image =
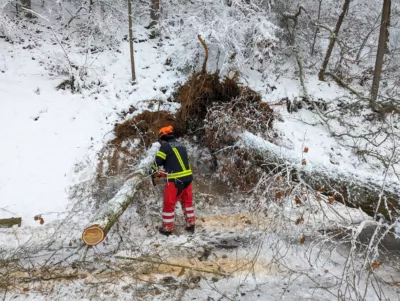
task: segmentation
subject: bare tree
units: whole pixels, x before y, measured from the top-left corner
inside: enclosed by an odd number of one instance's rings
[[[334,31],[331,35],[330,41],[322,67],[319,73],[319,80],[324,81],[325,77],[325,74],[335,43],[338,35],[343,22],[345,16],[349,8],[350,0],[345,0],[341,13],[336,24],[335,30]]]
[[[364,39],[363,40],[357,53],[356,57],[356,61],[359,61],[360,59],[365,46],[366,45],[368,40],[373,33],[378,27],[379,29],[379,15],[377,15],[377,16],[373,23],[371,28]]]
[[[160,1],[158,0],[152,0],[152,5],[150,14],[151,20],[149,27],[150,28],[155,27],[153,26],[157,25],[159,18],[159,9]]]
[[[315,30],[314,36],[313,38],[313,42],[311,48],[311,56],[314,56],[315,46],[317,37],[320,30],[321,29],[317,26]],[[319,1],[318,14],[317,22],[319,23],[321,15],[321,12],[322,0],[317,0]]]
[[[391,0],[384,0],[383,5],[380,32],[376,60],[372,86],[370,104],[371,108],[376,109],[377,105],[376,101],[378,95],[381,76],[383,64],[384,55],[387,49],[388,35],[389,37],[388,31],[388,27],[390,19]]]
[[[131,68],[132,78],[132,82],[133,84],[136,80],[135,67],[134,53],[133,40],[133,33],[132,14],[132,0],[128,0],[128,9],[129,29],[129,36],[130,50]]]

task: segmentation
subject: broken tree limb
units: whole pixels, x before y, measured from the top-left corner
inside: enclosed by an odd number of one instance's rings
[[[333,78],[339,85],[347,89],[353,94],[362,99],[364,97],[361,94],[352,88],[337,76],[334,74],[326,71],[325,76],[329,76]]]
[[[20,217],[16,218],[12,218],[4,219],[0,219],[0,228],[10,228],[15,225],[18,225],[20,227],[22,222],[22,218]]]
[[[206,270],[189,266],[177,264],[170,263],[166,262],[156,261],[150,259],[144,258],[136,258],[120,256],[116,256],[115,258],[119,259],[135,261],[139,262],[143,262],[155,264],[160,265],[165,265],[170,266],[183,268],[199,272],[208,273],[209,273],[221,276],[228,277],[229,275],[215,271]]]
[[[206,68],[208,57],[208,48],[205,42],[202,38],[201,35],[198,35],[198,38],[201,43],[203,46],[205,50],[205,56],[202,67],[202,74],[205,74],[206,72]]]

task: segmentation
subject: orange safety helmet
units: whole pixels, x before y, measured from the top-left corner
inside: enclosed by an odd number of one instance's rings
[[[161,128],[159,132],[159,136],[158,134],[159,138],[160,138],[165,135],[170,134],[174,133],[173,132],[173,128],[170,124],[169,126]]]

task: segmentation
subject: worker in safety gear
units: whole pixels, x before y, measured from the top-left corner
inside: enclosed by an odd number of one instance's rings
[[[162,165],[167,179],[165,184],[163,205],[162,222],[162,227],[159,228],[159,232],[164,235],[169,236],[172,232],[174,228],[174,211],[177,200],[181,200],[181,205],[184,213],[186,224],[186,230],[190,233],[194,233],[195,229],[195,216],[192,199],[192,182],[193,178],[186,147],[175,139],[172,125],[161,128],[159,132],[159,141],[161,145],[156,155],[154,164],[152,167],[151,174],[154,182],[154,177]]]

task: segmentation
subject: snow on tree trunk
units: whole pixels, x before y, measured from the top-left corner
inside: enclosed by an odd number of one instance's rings
[[[364,177],[358,173],[353,173],[349,170],[345,171],[337,170],[328,170],[321,166],[316,165],[312,166],[304,165],[297,155],[288,150],[284,150],[279,146],[273,144],[248,132],[244,132],[240,136],[235,146],[251,150],[259,156],[263,158],[265,162],[273,162],[275,172],[281,169],[286,169],[290,170],[294,181],[302,181],[314,190],[330,196],[349,207],[360,208],[370,216],[374,216],[377,205],[379,205],[378,211],[389,220],[400,217],[400,210],[398,202],[400,195],[400,182],[385,180],[379,181],[374,178]],[[380,204],[379,200],[383,197],[386,200]],[[280,155],[285,152],[285,156]]]
[[[126,210],[134,201],[137,193],[146,179],[147,172],[154,160],[155,155],[159,147],[159,143],[153,143],[152,147],[147,152],[146,157],[140,161],[140,164],[134,169],[136,170],[132,177],[128,179],[111,200],[107,202],[103,208],[93,217],[89,225],[84,230],[82,234],[82,238],[87,245],[96,245],[102,241],[115,223]]]
[[[93,246],[99,244],[105,237],[115,223],[135,199],[135,195],[140,189],[141,185],[145,179],[144,174],[138,173],[128,180],[118,192],[95,217],[87,228],[83,231],[82,238],[87,245]]]
[[[133,84],[136,80],[135,67],[134,53],[133,40],[133,33],[132,14],[132,0],[128,0],[128,9],[129,29],[129,34],[130,52],[131,66],[132,82]]]
[[[371,92],[371,96],[370,105],[372,109],[377,109],[377,104],[376,102],[378,95],[380,83],[383,64],[384,56],[387,48],[388,32],[388,27],[390,16],[391,0],[384,0],[383,5],[382,15],[378,47],[375,65],[375,67]]]
[[[152,0],[152,5],[150,14],[151,20],[151,24],[150,22],[149,28],[151,28],[157,25],[159,18],[159,7],[160,1],[158,0]]]

